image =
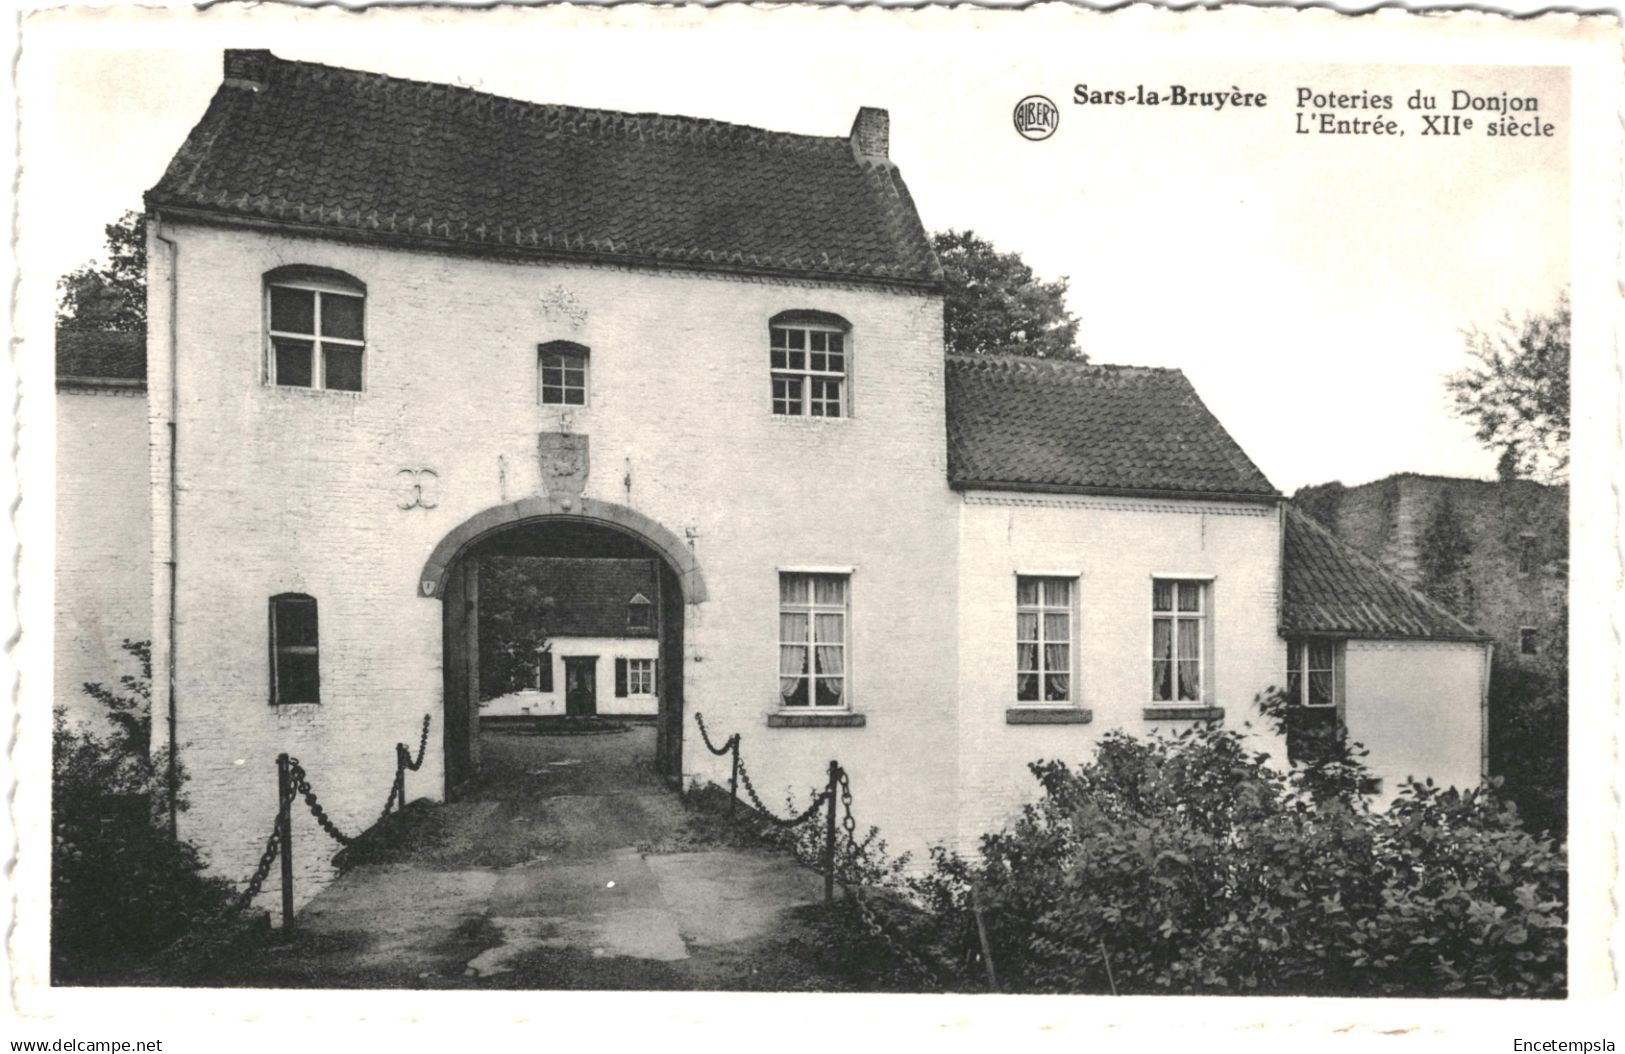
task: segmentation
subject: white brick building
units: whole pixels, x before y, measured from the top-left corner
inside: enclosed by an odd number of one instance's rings
[[[966,841],[999,822],[1034,788],[1023,765],[1042,756],[1081,760],[1103,728],[1149,731],[1212,718],[1240,727],[1257,693],[1286,679],[1286,635],[1296,643],[1302,691],[1395,749],[1387,774],[1477,782],[1484,648],[1478,635],[1332,544],[1316,548],[1295,580],[1281,499],[1175,371],[943,357],[941,272],[888,148],[885,111],[861,110],[849,137],[818,138],[697,120],[546,106],[232,51],[220,91],[149,197],[149,519],[155,708],[173,717],[193,803],[180,825],[228,876],[251,870],[275,806],[274,756],[297,755],[338,824],[355,830],[375,818],[394,771],[394,745],[432,718],[430,761],[408,781],[411,797],[453,795],[478,765],[480,565],[499,555],[653,560],[658,765],[675,787],[728,774],[694,732],[699,711],[718,740],[739,731],[758,788],[771,799],[819,785],[832,757],[850,772],[858,813],[900,851]],[[295,837],[310,870],[326,855],[314,831]],[[1360,596],[1315,608],[1316,590],[1337,583]],[[81,555],[64,544],[63,575]]]

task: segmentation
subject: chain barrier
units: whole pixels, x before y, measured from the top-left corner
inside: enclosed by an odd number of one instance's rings
[[[344,834],[329,817],[313,791],[303,768],[298,759],[290,756],[289,763],[291,781],[296,787],[321,829],[341,845],[347,847],[353,844],[357,837]]]
[[[816,797],[805,811],[789,819],[782,819],[773,814],[756,792],[744,763],[740,759],[738,767],[740,780],[755,808],[770,822],[780,827],[794,827],[805,821],[819,811],[829,800],[829,790],[825,790]]]
[[[424,717],[421,731],[419,748],[416,760],[410,760],[404,757],[399,758],[406,768],[415,772],[420,770],[424,759],[431,718],[427,713]],[[397,744],[399,751],[404,752],[404,744]]]
[[[831,784],[816,796],[805,811],[791,819],[780,819],[769,810],[756,791],[740,754],[740,733],[733,733],[719,749],[713,742],[701,713],[695,712],[695,718],[705,746],[713,755],[721,756],[732,752],[736,782],[741,783],[754,807],[769,821],[781,827],[793,827],[810,819],[825,805],[831,809],[831,843],[828,850],[829,879],[838,882],[856,908],[860,922],[870,935],[880,941],[895,958],[928,984],[941,987],[937,972],[907,948],[883,926],[861,891],[862,879],[861,874],[841,875],[842,863],[854,869],[871,839],[859,842],[856,837],[856,822],[852,807],[853,795],[849,777],[844,767],[833,761]],[[842,862],[833,845],[834,823],[833,812],[837,799],[843,812],[839,822],[847,844],[847,860]]]
[[[275,862],[281,849],[281,831],[279,822],[273,822],[272,829],[261,855],[257,866],[244,889],[230,904],[226,910],[225,915],[234,914],[246,907],[260,892],[272,866]],[[293,795],[291,791],[279,801],[278,814],[291,805]]]

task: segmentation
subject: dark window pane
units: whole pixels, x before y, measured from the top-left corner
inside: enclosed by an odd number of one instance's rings
[[[313,652],[280,652],[278,658],[278,703],[313,703],[318,701],[318,655]]]
[[[791,351],[789,354],[789,364],[791,369],[802,370],[806,368],[806,353],[801,351]]]
[[[321,298],[321,315],[322,335],[359,341],[363,339],[363,311],[364,301],[362,297],[330,293],[322,293]]]
[[[1179,610],[1189,612],[1201,611],[1201,595],[1202,587],[1200,583],[1182,582],[1179,586]]]
[[[786,355],[784,351],[775,349],[770,352],[770,366],[774,369],[785,369],[787,365]]]
[[[275,380],[278,385],[286,386],[311,387],[313,382],[312,369],[312,342],[279,339],[274,339],[275,355]]]
[[[328,344],[323,348],[324,368],[324,387],[335,390],[362,391],[362,351],[358,348]]]
[[[579,387],[568,387],[564,389],[564,403],[567,405],[584,405],[584,389]]]
[[[814,331],[809,334],[810,340],[810,350],[817,352],[823,352],[826,348],[826,338],[827,334],[821,331]]]
[[[819,677],[816,685],[817,691],[816,706],[840,706],[842,701],[843,677]]]
[[[276,639],[277,647],[315,646],[318,642],[317,609],[315,601],[304,597],[284,597],[274,601]]]
[[[807,706],[809,701],[807,679],[803,677],[795,679],[795,687],[791,693],[783,697],[783,706]]]
[[[823,353],[819,352],[815,352],[810,355],[811,364],[810,368],[815,371],[825,371],[827,368],[827,356]]]
[[[1171,673],[1171,664],[1168,660],[1160,659],[1153,659],[1153,690],[1152,697],[1154,701],[1168,701],[1172,700]]]
[[[306,334],[314,333],[314,294],[311,290],[294,289],[272,286],[270,290],[271,302],[271,328],[276,331]]]
[[[1167,580],[1154,580],[1153,585],[1153,611],[1171,611],[1173,606],[1173,595],[1174,583]]]
[[[843,335],[833,333],[828,335],[828,349],[833,352],[841,352],[843,349]]]
[[[806,342],[806,333],[802,330],[788,330],[788,347],[792,349],[804,349]]]
[[[1017,701],[1024,702],[1033,702],[1038,700],[1038,678],[1036,674],[1018,674],[1017,683]]]
[[[787,346],[788,338],[786,329],[778,327],[771,327],[771,347],[776,348],[783,348]]]

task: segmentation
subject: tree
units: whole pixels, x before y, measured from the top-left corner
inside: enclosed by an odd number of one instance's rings
[[[949,354],[1009,353],[1038,357],[1088,361],[1076,342],[1079,320],[1070,314],[1064,302],[1069,280],[1064,277],[1052,282],[1042,282],[1016,252],[1001,252],[971,231],[948,231],[933,234],[933,245],[943,267],[946,286],[944,313],[945,343]]]
[[[1499,453],[1498,473],[1501,479],[1531,478],[1550,483],[1566,482],[1569,456],[1570,420],[1570,302],[1565,292],[1549,312],[1527,314],[1520,323],[1505,315],[1492,332],[1473,327],[1464,332],[1466,350],[1474,364],[1447,377],[1446,386],[1453,399],[1455,415],[1474,423],[1477,438],[1488,448]]]
[[[132,332],[144,331],[146,322],[146,221],[143,214],[127,210],[118,221],[105,226],[107,263],[88,261],[58,281],[59,299],[57,321],[59,327],[76,330],[97,330],[108,329]]]

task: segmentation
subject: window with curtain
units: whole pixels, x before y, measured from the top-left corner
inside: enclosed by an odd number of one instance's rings
[[[1327,751],[1335,748],[1341,724],[1338,673],[1340,642],[1329,640],[1296,640],[1288,643],[1286,690],[1289,707],[1286,717],[1286,743],[1289,762],[1305,762],[1328,756]]]
[[[844,574],[785,573],[780,573],[779,656],[779,684],[780,704],[785,707],[845,707],[851,705],[847,688],[846,654],[848,621],[848,576]]]
[[[269,342],[268,380],[277,386],[360,392],[363,388],[365,341],[365,288],[349,276],[316,268],[282,268],[266,276],[266,292]]]
[[[319,703],[319,641],[316,599],[304,594],[283,594],[270,598],[271,703],[278,704]]]
[[[1161,703],[1197,703],[1203,699],[1202,671],[1207,583],[1193,580],[1154,579],[1152,605],[1153,636],[1152,675],[1152,700]]]
[[[1337,658],[1337,642],[1328,640],[1312,640],[1289,643],[1289,665],[1287,675],[1287,695],[1292,703],[1306,707],[1329,708],[1338,705],[1336,672]]]
[[[1018,576],[1016,582],[1017,620],[1017,646],[1016,697],[1018,702],[1037,703],[1071,702],[1071,660],[1073,580],[1059,577]]]

